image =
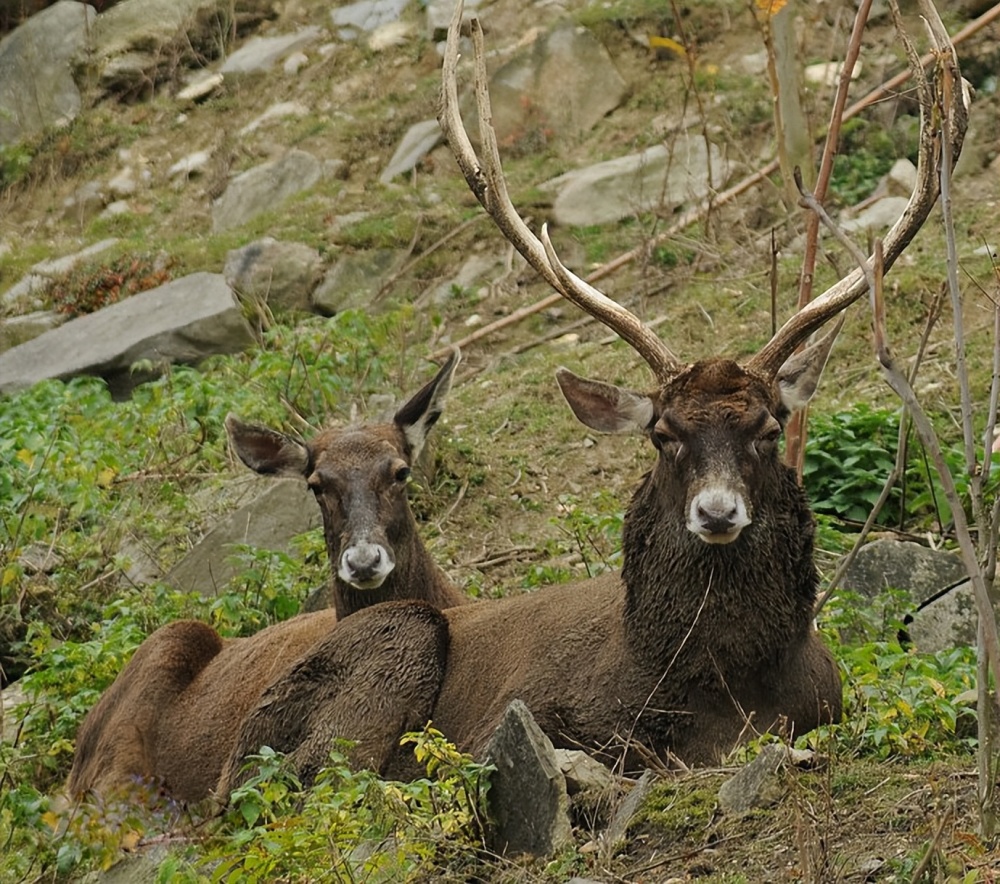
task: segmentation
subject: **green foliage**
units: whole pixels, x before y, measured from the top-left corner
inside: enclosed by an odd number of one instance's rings
[[[30,146],[24,143],[7,145],[0,145],[0,193],[22,181],[27,175],[30,169],[34,154]]]
[[[323,534],[320,528],[298,538],[300,554],[294,558],[286,553],[237,544],[232,560],[237,564],[237,572],[228,589],[210,603],[210,623],[221,633],[228,636],[251,635],[270,624],[284,620],[300,612],[303,601],[312,587],[325,581],[328,571]]]
[[[283,757],[266,747],[249,761],[253,774],[231,797],[231,810],[208,855],[208,865],[221,858],[212,873],[212,881],[259,882],[278,880],[371,880],[400,881],[432,877],[436,869],[468,863],[480,846],[490,766],[478,764],[447,741],[430,725],[421,732],[404,736],[403,743],[413,743],[416,758],[428,775],[408,783],[383,781],[369,771],[353,771],[347,757],[349,745],[336,746],[312,787],[304,791]]]
[[[850,411],[829,415],[811,415],[803,478],[815,513],[859,523],[867,518],[895,464],[900,415],[898,411],[871,408],[861,403]],[[931,525],[938,528],[951,524],[951,512],[938,475],[925,457],[922,448],[911,431],[907,447],[902,481],[897,481],[877,519],[877,523],[916,530]],[[963,452],[956,448],[944,448],[943,456],[956,485],[956,490],[968,509],[969,479]],[[1000,484],[1000,469],[994,469],[983,491],[989,501],[995,496]],[[994,455],[994,465],[1000,468],[1000,456]]]
[[[872,193],[880,180],[889,170],[896,159],[902,156],[916,160],[916,142],[911,133],[901,124],[892,130],[858,117],[845,123],[841,130],[841,140],[835,160],[830,185],[833,193],[844,205],[854,205]]]
[[[137,293],[157,287],[170,280],[170,261],[163,254],[137,253],[126,253],[104,262],[87,263],[75,266],[53,281],[50,296],[56,310],[72,317],[93,312]]]
[[[815,512],[839,517],[845,520],[862,522],[867,518],[895,464],[899,421],[899,412],[872,409],[862,403],[849,411],[830,415],[816,414],[810,416],[803,480]],[[901,524],[901,494],[898,486],[892,492],[878,519],[881,524]]]
[[[909,604],[905,593],[886,591],[870,602],[854,593],[839,591],[824,609],[821,628],[841,640],[834,646],[845,684],[843,723],[823,728],[804,738],[805,743],[823,745],[831,740],[842,754],[880,758],[932,758],[939,754],[968,752],[975,744],[975,700],[976,670],[975,649],[964,647],[930,654],[902,646],[899,639],[905,632],[904,620]]]
[[[572,495],[559,495],[559,518],[553,521],[570,539],[574,548],[582,557],[588,576],[592,577],[609,570],[620,568],[622,561],[622,531],[624,514],[618,502],[610,492],[603,490],[592,495],[585,505],[581,506],[579,501]]]

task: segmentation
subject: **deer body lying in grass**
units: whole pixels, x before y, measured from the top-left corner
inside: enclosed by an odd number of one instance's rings
[[[214,787],[244,718],[257,704],[268,685],[333,631],[343,632],[345,642],[363,645],[366,638],[363,622],[353,626],[353,618],[369,606],[386,601],[381,629],[391,632],[396,621],[420,620],[432,609],[462,605],[468,600],[433,562],[420,539],[405,493],[411,465],[442,410],[460,356],[456,350],[437,376],[398,410],[391,422],[325,429],[307,444],[267,428],[245,424],[230,414],[225,423],[232,448],[249,467],[262,474],[304,478],[319,503],[333,576],[334,608],[291,618],[245,638],[224,639],[207,624],[189,619],[165,625],[148,638],[85,719],[78,733],[74,761],[68,783],[69,794],[126,792],[139,781],[153,784],[178,800],[191,802],[206,798]],[[437,647],[426,647],[425,666],[411,670],[412,678],[439,678]],[[415,719],[402,724],[422,725],[423,708]],[[418,599],[428,606],[407,604],[408,599]],[[391,650],[382,662],[392,666]]]
[[[376,645],[352,649],[337,630],[270,688],[244,724],[217,790],[224,796],[247,775],[242,761],[265,744],[289,755],[307,781],[324,762],[332,735],[356,739],[356,759],[389,774],[408,770],[395,724],[418,705],[459,748],[481,755],[511,699],[521,698],[556,746],[581,747],[630,767],[650,752],[692,764],[715,763],[753,732],[778,729],[796,736],[842,716],[842,688],[837,667],[811,622],[818,578],[813,561],[814,520],[793,471],[779,460],[779,439],[790,413],[812,397],[839,327],[797,355],[797,348],[866,291],[860,270],[848,275],[793,316],[763,348],[742,363],[720,357],[685,365],[639,319],[564,268],[544,231],[538,239],[518,215],[507,194],[491,120],[481,26],[471,23],[483,158],[477,157],[459,114],[456,78],[461,2],[451,23],[444,65],[440,123],[468,185],[511,244],[555,290],[618,333],[651,367],[657,387],[646,394],[560,372],[557,379],[576,416],[596,431],[643,433],[656,449],[656,462],[633,496],[625,517],[622,573],[428,615],[391,639],[393,648],[414,649],[393,671],[366,662]],[[930,90],[922,79],[919,177],[906,211],[885,237],[884,264],[889,268],[923,224],[938,194],[937,152],[944,138],[957,158],[964,136],[964,119],[944,132],[936,130]],[[446,648],[442,679],[415,696],[405,676],[422,661],[420,647]],[[358,715],[359,700],[368,695],[379,697],[378,706]],[[382,609],[363,612],[373,627],[385,617]]]

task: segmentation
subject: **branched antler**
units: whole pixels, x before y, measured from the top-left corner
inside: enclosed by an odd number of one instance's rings
[[[470,188],[505,237],[552,288],[621,336],[648,364],[659,382],[664,382],[674,375],[683,365],[658,336],[629,311],[568,270],[557,257],[544,224],[539,238],[533,233],[515,209],[508,194],[492,120],[482,29],[477,18],[470,21],[475,63],[475,90],[483,157],[478,157],[460,116],[457,86],[458,45],[464,4],[459,0],[449,28],[444,61],[439,121],[447,141]],[[946,142],[953,160],[959,156],[967,125],[968,96],[960,77],[955,51],[930,0],[921,0],[940,61],[936,80],[929,82],[906,35],[900,29],[918,85],[921,115],[917,182],[906,208],[884,239],[884,268],[888,270],[927,219],[939,193],[940,152]],[[760,351],[748,359],[745,368],[772,379],[786,359],[816,330],[864,294],[868,287],[862,270],[858,268],[792,316]],[[950,89],[956,97],[952,114],[941,114],[940,94]]]
[[[502,170],[490,103],[482,27],[477,19],[472,19],[470,25],[475,57],[475,89],[483,158],[477,156],[461,118],[457,88],[458,45],[464,4],[459,0],[449,28],[442,74],[441,106],[438,117],[446,139],[471,190],[506,238],[528,262],[556,291],[617,333],[641,355],[659,380],[666,380],[678,371],[681,364],[659,337],[629,311],[568,270],[557,257],[544,225],[539,238],[532,233],[511,202]]]

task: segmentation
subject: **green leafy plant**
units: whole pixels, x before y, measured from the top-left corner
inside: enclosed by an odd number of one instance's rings
[[[834,646],[845,684],[843,723],[825,727],[802,739],[805,743],[823,745],[831,739],[840,752],[850,755],[882,758],[932,758],[941,753],[966,753],[975,743],[975,698],[976,670],[975,649],[962,647],[930,654],[903,645],[900,640],[905,634],[905,615],[911,606],[905,593],[886,591],[870,602],[854,592],[839,591],[824,609],[823,630],[842,639]]]
[[[312,786],[305,791],[281,755],[266,747],[248,761],[252,776],[231,797],[231,811],[211,853],[223,857],[212,873],[213,880],[258,882],[276,880],[406,880],[434,875],[434,869],[465,862],[480,846],[490,768],[459,752],[429,725],[421,732],[406,735],[402,742],[413,744],[416,758],[428,775],[408,783],[384,781],[368,771],[355,771],[348,762],[349,744],[338,744]]]

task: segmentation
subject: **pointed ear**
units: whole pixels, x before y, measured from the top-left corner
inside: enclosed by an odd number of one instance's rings
[[[782,365],[777,374],[777,381],[782,402],[791,413],[805,406],[814,395],[834,342],[844,323],[843,313],[833,328],[823,337],[792,356]]]
[[[245,465],[259,474],[276,476],[305,477],[309,469],[310,457],[308,450],[304,445],[291,437],[263,426],[244,423],[231,413],[224,420],[231,448]]]
[[[558,368],[556,378],[562,392],[577,418],[588,427],[600,432],[613,433],[647,431],[654,421],[654,405],[650,396],[598,381],[583,378],[564,368]]]
[[[422,449],[430,429],[434,426],[443,411],[445,401],[450,390],[454,374],[461,359],[460,350],[456,347],[435,377],[401,407],[394,416],[394,422],[403,432],[409,445],[411,461],[415,461]]]

